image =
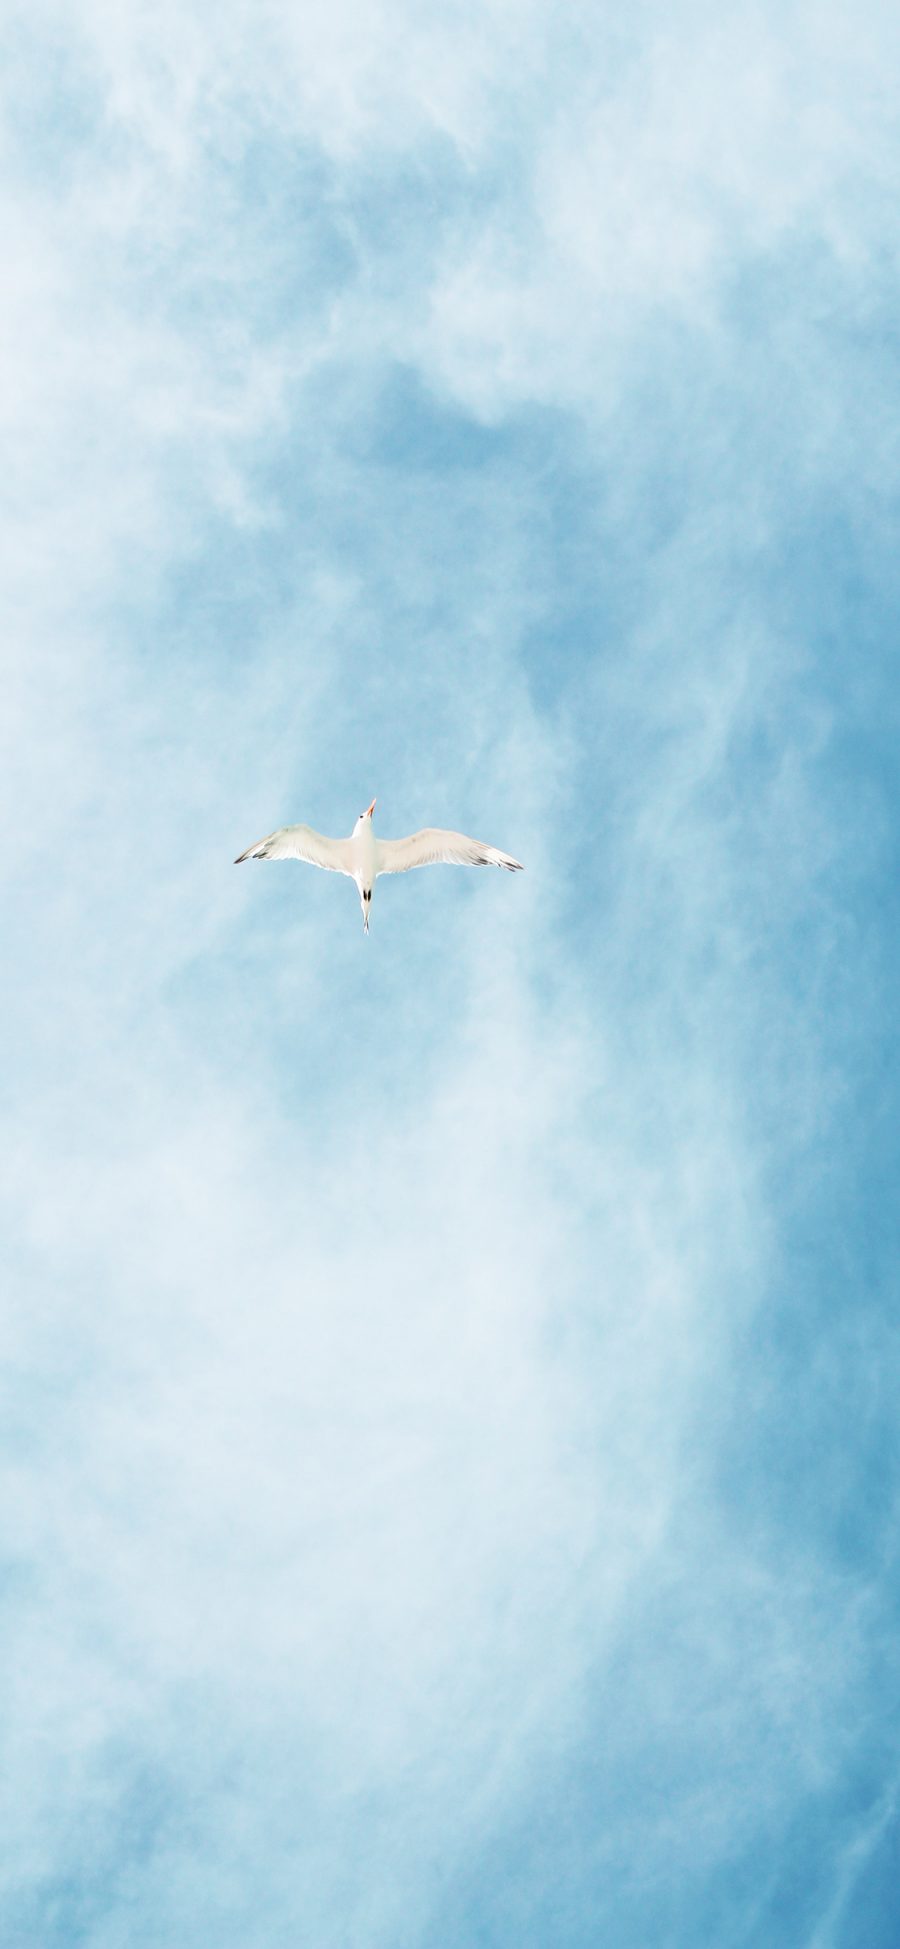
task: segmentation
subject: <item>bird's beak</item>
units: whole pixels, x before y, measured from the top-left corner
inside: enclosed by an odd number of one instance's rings
[[[372,816],[377,800],[374,798],[369,807],[365,816],[370,817]]]

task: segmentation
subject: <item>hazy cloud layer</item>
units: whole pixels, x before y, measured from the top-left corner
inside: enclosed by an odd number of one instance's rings
[[[4,1943],[149,1949],[633,1944],[893,1945],[892,1849],[896,1848],[896,717],[896,26],[888,8],[599,13],[572,8],[113,8],[11,12],[4,29],[4,593],[5,1226]],[[344,831],[375,792],[382,833],[460,824],[525,859],[523,877],[433,873],[379,884],[367,942],[351,887],[301,868],[231,867],[238,850],[283,819]]]

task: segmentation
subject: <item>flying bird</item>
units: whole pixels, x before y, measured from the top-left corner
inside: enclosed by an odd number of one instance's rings
[[[349,839],[329,838],[302,824],[282,827],[250,847],[237,858],[235,864],[251,859],[296,859],[351,877],[357,885],[361,903],[364,931],[368,933],[373,888],[377,877],[431,864],[494,865],[512,872],[522,870],[521,863],[497,849],[454,831],[428,827],[400,840],[381,840],[374,836],[372,820],[376,799],[357,819]]]

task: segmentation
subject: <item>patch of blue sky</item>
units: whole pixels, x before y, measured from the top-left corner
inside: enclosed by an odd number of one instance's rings
[[[0,30],[8,88],[5,100],[7,163],[14,157],[32,186],[59,193],[70,180],[74,160],[92,152],[103,140],[105,97],[102,78],[60,23],[58,31],[32,32],[23,15],[16,21],[10,9]]]

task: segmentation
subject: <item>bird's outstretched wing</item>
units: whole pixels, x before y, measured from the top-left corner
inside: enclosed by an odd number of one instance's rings
[[[350,841],[323,836],[306,825],[298,824],[281,828],[248,848],[234,863],[241,863],[249,859],[294,859],[310,863],[320,868],[353,876]]]
[[[457,832],[439,829],[425,829],[400,840],[377,840],[376,845],[376,870],[378,874],[404,872],[414,868],[436,863],[449,863],[465,865],[494,865],[510,871],[523,870],[520,863],[496,848]]]

